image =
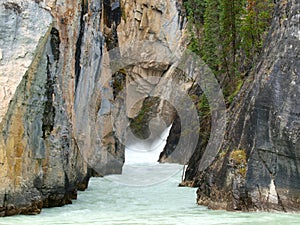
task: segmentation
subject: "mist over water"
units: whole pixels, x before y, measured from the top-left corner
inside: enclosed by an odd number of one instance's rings
[[[145,186],[157,184],[165,181],[179,172],[182,168],[182,166],[177,164],[159,164],[158,161],[160,153],[162,152],[166,144],[167,138],[169,134],[171,126],[166,129],[160,134],[156,134],[154,139],[142,142],[134,143],[126,147],[125,152],[125,163],[123,167],[122,175],[114,175],[106,176],[106,178],[112,181],[117,182],[121,184],[140,187]]]
[[[161,134],[161,136],[148,146],[137,144],[127,147],[125,156],[126,160],[122,175],[113,175],[102,178],[91,178],[89,187],[86,191],[78,193],[78,199],[72,202],[73,204],[58,208],[44,209],[40,215],[32,216],[17,216],[0,218],[0,225],[62,225],[69,224],[124,225],[156,225],[160,224],[165,225],[178,224],[197,225],[201,224],[208,225],[230,225],[234,224],[239,225],[243,224],[254,225],[269,225],[300,224],[300,215],[294,214],[254,213],[238,213],[222,211],[213,211],[196,204],[196,189],[181,187],[177,187],[181,180],[182,169],[182,165],[172,164],[157,164],[158,156],[163,149],[170,129],[170,127]]]
[[[158,164],[159,155],[163,150],[166,144],[167,138],[168,138],[171,127],[171,126],[166,129],[160,134],[158,134],[156,139],[152,141],[150,141],[146,144],[144,143],[138,142],[126,147],[125,152],[125,166],[129,165],[146,164]]]

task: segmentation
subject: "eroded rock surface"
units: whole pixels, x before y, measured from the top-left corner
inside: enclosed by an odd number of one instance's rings
[[[0,27],[1,31],[0,38],[0,100],[1,104],[0,113],[0,123],[3,118],[7,110],[9,103],[13,97],[17,87],[20,83],[25,73],[30,66],[35,55],[35,49],[39,42],[49,29],[51,27],[52,19],[50,12],[42,8],[33,1],[8,1],[0,0],[0,14],[1,22]],[[37,14],[39,15],[39,20],[35,19]]]
[[[134,120],[141,109],[143,102],[149,94],[148,90],[157,88],[161,94],[163,83],[159,79],[167,73],[169,77],[174,71],[172,60],[163,58],[157,63],[157,50],[164,51],[169,55],[174,53],[184,46],[183,29],[185,22],[178,9],[177,1],[101,1],[70,0],[44,1],[16,0],[0,1],[1,28],[0,67],[1,65],[0,90],[1,105],[0,114],[0,127],[1,131],[0,142],[0,216],[19,214],[38,214],[42,207],[60,206],[71,202],[76,196],[76,191],[85,189],[90,175],[102,175],[121,172],[124,156],[123,130],[131,124],[123,124],[123,118]],[[136,58],[144,59],[136,64],[124,65],[125,69],[114,70],[110,65],[115,59],[113,54],[125,52],[128,46],[136,44],[137,40],[150,42],[157,45],[153,52],[144,53],[138,49],[129,52]],[[157,106],[169,126],[175,117],[173,109],[160,99]],[[140,86],[143,81],[146,89],[136,95],[136,92],[126,95],[127,89],[130,85]],[[130,101],[134,103],[134,96],[139,96],[142,103],[136,108],[131,108]],[[149,83],[146,78],[150,76],[157,80],[153,83]],[[154,110],[150,118],[155,117],[159,114]],[[154,47],[148,44],[148,49]],[[149,62],[149,56],[153,61]],[[160,128],[161,124],[156,124]]]
[[[77,140],[76,128],[78,124],[75,112],[86,109],[75,110],[76,82],[81,59],[84,55],[80,53],[84,33],[88,38],[90,30],[99,30],[98,24],[91,26],[89,30],[81,29],[83,25],[86,7],[93,9],[95,2],[88,5],[86,1],[43,1],[14,0],[0,2],[1,26],[1,80],[0,165],[0,216],[19,214],[38,214],[42,207],[60,206],[70,203],[72,199],[76,198],[77,190],[84,190],[87,186],[89,177],[94,173],[84,158]],[[104,38],[99,31],[97,35],[99,39]],[[85,58],[93,54],[86,52]],[[99,20],[100,13],[96,11]]]
[[[299,102],[300,92],[299,85],[300,63],[299,59],[300,51],[299,27],[300,9],[299,1],[292,0],[288,1],[278,1],[271,29],[265,44],[264,49],[257,66],[231,110],[229,123],[226,136],[218,157],[208,169],[197,174],[195,182],[200,186],[198,190],[198,203],[217,209],[242,210],[261,210],[300,211],[300,175],[299,170],[300,136],[299,115],[300,106]],[[199,162],[192,166],[197,169]]]
[[[48,0],[0,0],[0,7],[0,99],[1,103],[0,114],[0,216],[19,214],[38,214],[42,207],[60,206],[71,202],[77,191],[85,189],[90,176],[121,172],[124,159],[124,147],[131,144],[128,139],[152,141],[165,128],[175,122],[165,151],[160,161],[185,163],[188,158],[183,151],[171,157],[179,133],[188,129],[179,125],[194,126],[190,108],[193,104],[180,97],[194,88],[193,76],[195,68],[188,60],[182,62],[181,69],[176,59],[186,48],[186,22],[181,1],[169,0],[136,1],[122,0]],[[240,209],[274,209],[288,211],[299,210],[299,75],[299,3],[295,0],[280,2],[274,18],[273,25],[255,76],[245,87],[231,117],[227,138],[218,159],[204,172],[197,174],[196,182],[201,185],[198,191],[198,203],[215,208]],[[178,144],[186,147],[192,143],[197,145],[197,139],[188,139]],[[192,164],[194,172],[198,169],[200,156]]]
[[[162,131],[172,124],[176,117],[179,103],[175,99],[179,100],[183,92],[186,92],[191,86],[193,82],[187,82],[183,78],[180,82],[180,75],[183,71],[178,70],[176,63],[176,56],[179,56],[186,48],[187,41],[185,32],[186,20],[183,13],[182,2],[169,0],[163,1],[130,1],[124,0],[120,2],[123,9],[121,22],[117,29],[118,45],[120,53],[124,59],[130,58],[126,61],[124,71],[124,88],[126,96],[122,104],[125,105],[124,113],[129,120],[125,122],[120,121],[116,127],[118,134],[118,129],[126,129],[129,121],[131,131],[129,137],[124,137],[126,144],[129,145],[137,141],[142,142],[146,145],[158,138]],[[178,157],[174,161],[181,161]],[[173,82],[174,86],[170,86]]]

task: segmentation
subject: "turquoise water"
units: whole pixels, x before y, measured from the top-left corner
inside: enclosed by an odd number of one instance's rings
[[[196,189],[178,187],[181,177],[181,171],[182,166],[165,164],[161,165],[157,164],[145,167],[139,166],[127,168],[126,176],[110,176],[106,178],[92,178],[88,189],[84,192],[79,192],[78,199],[73,202],[73,204],[58,208],[44,209],[40,215],[34,216],[17,216],[0,218],[0,224],[10,225],[20,224],[24,225],[77,224],[97,224],[101,225],[110,224],[140,224],[170,224],[203,224],[207,225],[226,224],[248,224],[263,225],[300,224],[300,215],[294,214],[254,213],[239,213],[220,211],[213,211],[201,206],[196,205],[195,201],[196,197]],[[138,170],[143,171],[144,177],[147,182],[138,184],[134,186],[128,185],[124,181],[131,177],[133,182],[138,181],[141,177],[134,178],[134,173],[130,174],[133,170]],[[166,178],[163,180],[156,179],[160,170]]]

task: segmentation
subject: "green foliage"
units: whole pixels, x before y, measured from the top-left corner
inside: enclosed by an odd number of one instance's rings
[[[204,93],[200,95],[200,96],[196,94],[190,94],[190,97],[194,104],[195,104],[196,108],[199,113],[199,115],[201,118],[206,117],[210,115],[210,109],[208,100]]]
[[[235,91],[234,91],[230,94],[226,100],[227,104],[231,105],[230,104],[233,102],[234,99],[238,94],[243,84],[243,80],[242,79],[238,79],[236,84],[233,86],[236,88]]]
[[[262,48],[263,43],[271,23],[274,6],[273,0],[185,0],[184,6],[185,6],[189,23],[188,29],[190,40],[189,45],[189,49],[199,55],[212,70],[219,82],[223,92],[227,106],[230,105],[238,94],[244,82],[245,76],[254,65],[254,63]],[[211,117],[209,103],[202,92],[195,88],[191,91],[190,95],[197,108],[200,120],[200,130],[201,138],[200,149],[205,148],[208,142],[210,136],[211,122]],[[234,150],[230,155],[230,160],[234,166],[234,171],[244,177],[246,176],[247,161],[246,160],[246,152],[243,150]],[[220,157],[224,157],[228,151],[220,152]]]
[[[243,77],[252,67],[257,56],[261,50],[267,32],[270,24],[274,7],[273,0],[185,0],[185,4],[189,22],[190,44],[188,48],[202,57],[202,58],[214,72],[222,87],[227,103],[230,104],[240,89],[243,82]]]
[[[221,47],[222,51],[223,65],[226,70],[226,76],[230,79],[236,75],[236,59],[239,46],[238,32],[241,22],[240,20],[242,12],[243,6],[242,8],[243,0],[221,0],[221,14],[220,18],[221,32],[221,41],[222,45]]]
[[[142,106],[138,114],[134,119],[130,119],[130,127],[134,134],[138,137],[142,139],[145,139],[150,135],[149,130],[149,121],[154,118],[156,117],[157,113],[155,110],[157,109],[160,102],[160,99],[157,97],[147,97],[147,98],[143,100]]]
[[[243,19],[241,29],[240,28],[242,49],[244,50],[247,57],[248,61],[251,61],[251,57],[256,54],[261,50],[265,36],[270,24],[272,18],[272,14],[274,7],[274,2],[270,0],[261,0],[257,1],[251,0],[247,0],[247,7],[245,10],[245,15]]]
[[[186,8],[187,18],[190,22],[188,28],[190,35],[190,42],[189,49],[194,52],[200,55],[201,55],[201,48],[203,40],[202,36],[203,30],[204,21],[205,5],[205,0],[189,0],[184,2],[185,10]]]
[[[231,163],[238,173],[244,177],[246,177],[247,160],[246,151],[244,150],[236,149],[238,150],[233,150],[230,155],[229,160],[230,158]]]
[[[219,67],[220,61],[219,47],[220,43],[220,34],[221,30],[219,25],[220,21],[220,4],[219,0],[206,0],[206,10],[204,14],[204,41],[202,49],[203,49],[203,59],[210,67],[213,71],[217,72]]]
[[[233,150],[230,155],[230,159],[233,160],[234,163],[239,165],[244,164],[246,164],[246,151],[244,150],[236,149],[238,150]]]
[[[210,115],[210,110],[209,103],[207,98],[203,93],[200,98],[200,100],[198,104],[198,108],[201,113],[201,116],[204,117],[208,115],[209,113]]]

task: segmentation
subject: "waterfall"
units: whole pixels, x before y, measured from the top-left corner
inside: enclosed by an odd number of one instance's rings
[[[162,152],[165,146],[172,126],[170,126],[164,130],[157,138],[150,142],[146,144],[143,142],[138,142],[126,147],[125,152],[125,166],[127,165],[148,164],[156,164],[159,158],[160,153]]]
[[[171,129],[171,125],[159,134],[155,135],[155,138],[151,138],[147,141],[144,141],[133,143],[125,148],[125,163],[121,175],[112,175],[106,176],[106,178],[124,185],[131,186],[137,186],[139,187],[152,185],[164,182],[173,176],[181,172],[182,170],[182,165],[176,164],[159,164],[158,161],[160,153],[162,152],[166,144],[167,138]]]

